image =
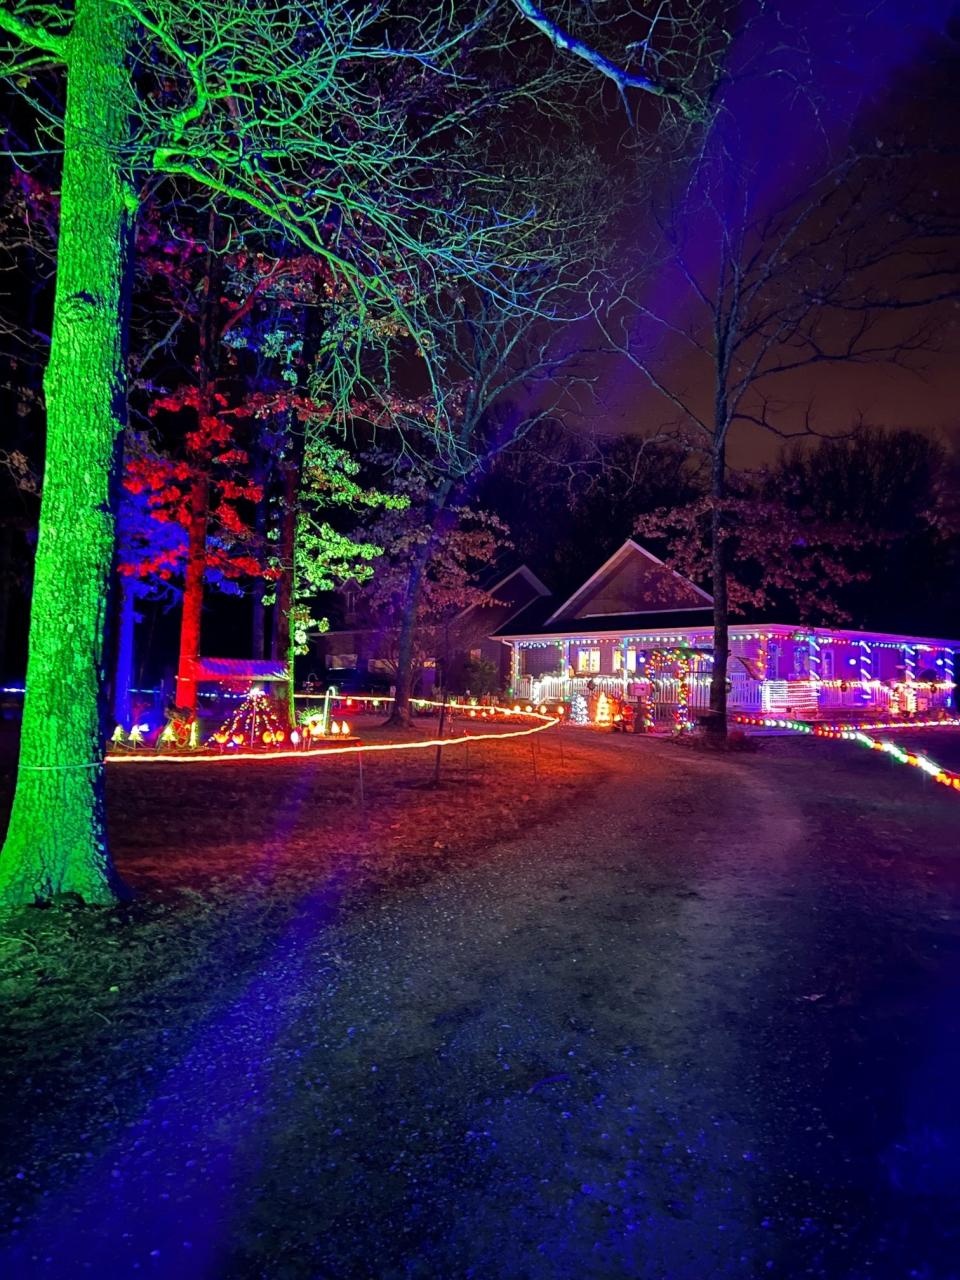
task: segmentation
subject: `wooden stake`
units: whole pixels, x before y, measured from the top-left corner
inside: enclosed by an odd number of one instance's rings
[[[443,692],[441,699],[438,735],[438,740],[443,739],[445,724],[445,717],[447,701],[446,692]],[[436,753],[434,773],[434,785],[438,786],[440,782],[442,747],[439,741],[436,749]]]

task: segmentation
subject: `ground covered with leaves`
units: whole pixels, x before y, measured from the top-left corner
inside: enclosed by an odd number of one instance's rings
[[[567,729],[541,739],[474,747],[444,765],[444,786],[431,789],[432,752],[367,760],[362,805],[356,761],[119,768],[109,776],[114,845],[136,900],[115,910],[28,909],[2,921],[4,1027],[0,1045],[4,1166],[1,1194],[4,1274],[19,1276],[350,1277],[668,1278],[763,1275],[946,1280],[957,1275],[960,1117],[955,1081],[960,1075],[960,800],[920,775],[853,744],[777,739],[730,757]]]

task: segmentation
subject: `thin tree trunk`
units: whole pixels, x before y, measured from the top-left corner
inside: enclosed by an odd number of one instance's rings
[[[721,436],[715,441],[711,465],[711,496],[714,502],[711,521],[711,577],[713,600],[713,665],[710,688],[710,714],[707,731],[719,741],[725,741],[727,732],[727,680],[729,645],[728,578],[727,552],[724,536],[724,503],[726,489],[725,437]]]
[[[126,397],[125,360],[127,274],[135,198],[121,176],[120,159],[127,139],[130,89],[124,65],[130,24],[113,0],[76,0],[70,41],[56,284],[50,356],[44,382],[47,421],[46,460],[32,601],[26,688],[16,793],[0,866],[0,900],[16,904],[73,892],[92,903],[114,900],[121,888],[107,846],[104,795],[104,635],[109,608]]]
[[[129,575],[122,575],[119,586],[120,601],[113,683],[113,721],[128,730],[132,725],[131,689],[134,682],[134,650],[136,615],[136,594],[134,580]]]
[[[428,539],[422,546],[411,564],[398,637],[397,677],[396,690],[392,711],[387,723],[395,726],[408,727],[412,721],[410,706],[414,676],[414,642],[424,577],[431,550],[431,543]]]
[[[289,674],[287,689],[287,711],[291,728],[295,725],[294,690],[295,652],[295,631],[293,623],[293,614],[296,598],[297,547],[296,542],[298,502],[299,466],[292,460],[283,470],[283,511],[280,542],[280,559],[282,570],[277,585],[274,627],[274,660],[286,662]]]
[[[10,611],[9,605],[12,592],[12,555],[13,529],[11,525],[0,526],[0,675],[7,675],[7,665],[8,635]]]
[[[209,480],[204,471],[195,481],[190,494],[190,522],[188,534],[188,547],[183,596],[176,695],[176,706],[192,713],[196,713],[197,701],[196,669],[200,651],[204,580],[206,568],[207,531],[209,515]]]

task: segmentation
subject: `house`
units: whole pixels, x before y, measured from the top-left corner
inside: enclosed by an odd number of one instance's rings
[[[489,663],[492,668],[492,683],[497,689],[505,687],[510,678],[510,654],[495,634],[530,605],[549,598],[549,590],[525,564],[504,573],[503,568],[490,572],[489,580],[478,584],[486,594],[485,602],[474,604],[449,617],[443,623],[425,628],[419,638],[422,655],[421,692],[427,692],[437,680],[438,663],[444,665],[447,687],[464,690],[469,684],[468,664]],[[394,681],[396,668],[396,630],[365,626],[334,629],[312,637],[312,651],[326,681],[367,684],[378,681],[386,685]]]
[[[495,638],[510,652],[510,696],[534,702],[573,701],[598,692],[640,700],[652,721],[689,720],[708,709],[712,659],[712,598],[631,539],[626,541],[571,597],[559,605],[540,596],[499,628]],[[955,706],[955,661],[960,642],[934,638],[782,624],[734,623],[729,628],[728,701],[731,711],[811,718],[862,719],[909,715],[935,715]]]

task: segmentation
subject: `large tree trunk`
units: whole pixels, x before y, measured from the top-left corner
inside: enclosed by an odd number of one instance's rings
[[[725,438],[721,437],[715,442],[711,466],[711,496],[714,500],[711,534],[711,582],[713,598],[713,665],[710,688],[710,713],[707,731],[720,742],[725,741],[727,732],[727,680],[729,644],[728,579],[727,554],[724,535],[724,501],[726,492]]]
[[[50,357],[44,380],[47,421],[46,460],[32,600],[26,688],[16,793],[0,866],[0,899],[12,905],[72,892],[91,902],[111,901],[121,890],[107,847],[104,796],[105,689],[104,634],[109,609],[117,495],[125,413],[126,280],[135,197],[123,180],[120,162],[127,136],[130,88],[124,65],[129,22],[112,0],[76,0],[71,38],[65,119],[59,242]]]
[[[190,496],[190,522],[188,534],[188,547],[183,596],[176,695],[176,705],[195,714],[197,706],[197,692],[196,669],[200,651],[202,612],[207,549],[207,530],[209,515],[209,480],[204,471],[194,481]]]

